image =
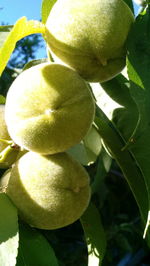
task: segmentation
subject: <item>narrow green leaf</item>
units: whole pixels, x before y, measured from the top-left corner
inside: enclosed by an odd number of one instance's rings
[[[42,3],[41,14],[42,18],[42,22],[45,24],[52,8],[54,4],[55,4],[57,0],[43,0]]]
[[[20,242],[16,266],[50,266],[58,266],[57,258],[56,257],[54,252],[52,248],[44,236],[37,230],[28,226],[28,225],[20,223],[19,228]]]
[[[84,230],[85,236],[87,242],[88,248],[89,257],[88,258],[88,265],[91,266],[98,266],[102,265],[102,262],[105,254],[106,246],[106,240],[104,230],[102,225],[100,216],[99,212],[95,206],[94,204],[90,203],[89,207],[87,209],[83,215],[80,219],[81,222]]]
[[[0,75],[1,75],[14,49],[17,42],[18,41],[23,38],[31,34],[40,33],[44,34],[45,30],[45,27],[41,22],[32,20],[28,21],[27,21],[26,17],[21,17],[16,23],[8,35],[3,45],[0,49]]]
[[[96,115],[96,123],[99,128],[100,134],[104,141],[105,146],[114,159],[115,159],[122,170],[127,181],[134,195],[140,210],[142,218],[145,225],[146,223],[149,208],[147,187],[145,181],[142,169],[136,154],[132,152],[132,148],[135,144],[134,141],[134,137],[136,133],[138,122],[139,117],[139,113],[136,102],[134,100],[131,96],[130,85],[129,81],[121,75],[119,76],[101,85],[105,91],[100,90],[100,95],[98,95],[97,100],[100,107],[101,103],[102,110],[98,108]],[[109,118],[113,120],[113,123],[109,120],[105,114],[109,115]],[[139,154],[140,156],[141,149],[139,149]],[[103,94],[107,92],[107,95]],[[142,158],[145,160],[145,157]]]
[[[122,170],[125,177],[132,191],[140,210],[141,216],[143,220],[144,224],[146,223],[148,211],[149,206],[148,201],[147,187],[146,187],[142,172],[134,156],[131,152],[131,151],[127,149],[123,149],[126,143],[115,126],[114,125],[98,107],[97,108],[95,122],[98,127],[99,131],[99,132],[104,141],[106,146]]]
[[[18,222],[17,211],[16,209],[9,199],[4,193],[0,193],[0,211],[1,215],[0,220],[0,265],[5,266],[15,266],[16,264],[16,259],[18,251],[18,243],[19,239],[18,228]]]

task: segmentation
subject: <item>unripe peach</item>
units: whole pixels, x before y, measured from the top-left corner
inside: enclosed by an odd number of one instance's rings
[[[11,139],[8,132],[4,116],[5,109],[5,105],[1,104],[0,107],[0,139],[8,140],[12,140]],[[0,152],[7,147],[8,144],[4,143],[5,142],[0,141]]]
[[[5,118],[9,133],[15,143],[27,150],[29,150],[43,154],[51,154],[64,151],[76,144],[80,142],[87,132],[91,125],[94,117],[94,111],[95,107],[93,97],[86,83],[74,70],[59,64],[50,64],[44,63],[26,70],[19,75],[13,83],[8,92],[6,102]]]
[[[121,0],[58,0],[53,7],[46,23],[46,39],[51,51],[66,64],[77,70],[82,77],[91,82],[102,82],[111,79],[121,71],[125,65],[126,51],[126,42],[129,31],[134,20],[134,16],[128,6]]]
[[[43,229],[54,229],[66,226],[77,220],[83,213],[87,207],[90,199],[90,195],[89,176],[82,166],[67,153],[62,153],[51,155],[42,155],[32,152],[28,152],[19,159],[12,169],[6,192],[18,209],[19,212],[22,219],[32,226]]]
[[[15,145],[11,146],[12,145],[4,141],[12,142],[9,134],[7,128],[4,116],[5,109],[5,105],[1,104],[3,105],[0,105],[0,168],[4,169],[7,168],[8,168],[15,162],[18,155],[19,151],[18,147],[15,147]]]

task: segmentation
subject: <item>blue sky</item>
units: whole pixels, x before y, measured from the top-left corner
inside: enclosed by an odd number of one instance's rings
[[[25,16],[29,19],[38,19],[38,21],[41,17],[40,13],[42,0],[0,0],[0,8],[2,8],[0,11],[0,23],[2,22],[10,24],[14,24],[16,21],[18,19],[23,16]]]

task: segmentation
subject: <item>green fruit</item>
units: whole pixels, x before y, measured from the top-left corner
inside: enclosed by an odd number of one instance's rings
[[[19,152],[19,148],[14,145],[12,145],[6,142],[1,141],[3,140],[6,141],[10,141],[11,143],[11,139],[9,134],[7,128],[4,117],[5,107],[5,105],[0,105],[0,169],[5,169],[11,167],[11,166],[16,160]]]
[[[8,184],[11,173],[11,169],[9,169],[6,171],[5,172],[0,179],[0,190],[3,192],[5,192]]]
[[[134,20],[134,16],[128,6],[121,0],[78,0],[74,1],[70,0],[58,0],[53,7],[46,23],[46,35],[45,37],[52,52],[65,63],[77,70],[82,77],[91,82],[102,82],[111,79],[121,71],[125,65],[126,49],[126,40],[131,26]]]
[[[89,202],[90,196],[89,176],[82,166],[67,153],[63,153],[52,155],[42,155],[32,152],[28,152],[18,160],[18,162],[13,166],[6,192],[18,209],[19,212],[22,219],[32,226],[43,229],[54,229],[66,226],[77,220],[83,213],[87,207]]]
[[[5,121],[4,115],[5,109],[5,105],[1,104],[0,107],[0,139],[8,140],[12,140],[11,139],[9,135]],[[0,152],[6,148],[8,144],[4,143],[5,142],[0,141]]]
[[[46,64],[48,63],[38,65],[26,70],[19,75],[13,83],[8,92],[6,103],[5,117],[10,135],[15,143],[27,150],[29,150],[43,154],[51,154],[64,151],[76,144],[84,137],[90,127],[94,117],[94,111],[95,107],[93,98],[87,85],[83,79],[73,70],[58,64]]]

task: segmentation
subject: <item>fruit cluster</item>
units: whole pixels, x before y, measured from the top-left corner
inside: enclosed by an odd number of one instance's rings
[[[22,218],[32,226],[43,229],[52,229],[61,227],[72,223],[80,217],[87,206],[90,198],[90,193],[89,178],[87,173],[81,165],[66,152],[71,146],[80,142],[91,126],[94,116],[94,109],[95,109],[93,97],[85,81],[73,70],[62,65],[56,64],[42,63],[24,71],[18,76],[9,89],[6,100],[5,109],[5,119],[8,131],[15,144],[27,151],[13,166],[10,173],[10,178],[4,176],[2,180],[6,187],[6,192],[17,207]],[[7,184],[3,181],[5,177]]]
[[[61,59],[63,63],[42,63],[25,70],[18,76],[9,89],[6,100],[5,109],[5,119],[1,116],[4,116],[4,105],[0,110],[3,110],[0,114],[4,129],[1,133],[0,138],[9,140],[3,145],[8,145],[8,142],[12,139],[15,146],[15,156],[7,157],[4,163],[0,165],[2,167],[12,166],[8,172],[6,172],[1,180],[1,185],[12,201],[17,207],[21,218],[32,226],[43,229],[53,229],[62,227],[74,222],[81,216],[88,205],[90,198],[90,190],[89,177],[82,165],[78,162],[67,152],[69,148],[79,143],[85,136],[91,127],[94,117],[95,109],[95,105],[93,97],[88,85],[85,80],[94,82],[97,81],[101,82],[110,79],[121,71],[125,64],[126,49],[125,44],[130,27],[133,21],[133,16],[130,10],[122,0],[114,0],[74,1],[66,0],[62,1],[58,0],[52,9],[47,21],[45,37],[51,52]],[[0,146],[0,149],[5,151],[8,147]],[[121,22],[116,25],[116,20]],[[65,62],[70,67],[64,65]],[[110,10],[108,15],[107,10]]]

